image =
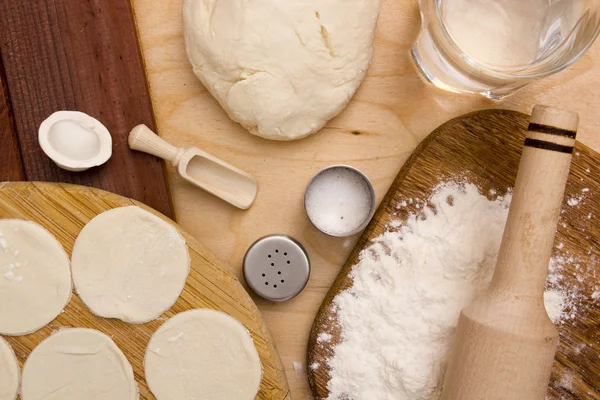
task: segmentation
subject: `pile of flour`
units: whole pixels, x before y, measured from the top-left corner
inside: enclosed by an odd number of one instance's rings
[[[331,379],[328,384],[329,400],[340,399],[383,400],[434,400],[439,398],[449,349],[461,309],[474,300],[490,283],[508,212],[511,194],[491,200],[479,192],[475,185],[465,182],[440,184],[428,202],[417,206],[422,212],[410,215],[404,224],[395,223],[368,248],[363,251],[359,262],[352,270],[353,287],[334,298],[334,306],[342,332],[342,342],[334,347],[334,354],[328,363],[331,369]],[[547,292],[545,298],[549,313],[556,323],[564,314],[569,299],[564,292],[554,289]]]

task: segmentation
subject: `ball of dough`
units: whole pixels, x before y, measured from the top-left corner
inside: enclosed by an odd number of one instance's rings
[[[96,330],[80,328],[63,329],[52,335],[39,344],[32,352],[24,365],[21,392],[21,400],[43,400],[47,399],[78,400],[88,399],[101,400],[136,400],[139,396],[131,365],[121,351],[109,337]]]
[[[189,272],[190,260],[187,246],[184,239],[175,227],[156,216],[136,206],[130,206],[110,210],[98,215],[85,226],[77,238],[73,248],[72,261],[73,280],[77,292],[83,301],[94,314],[107,318],[117,318],[130,323],[144,323],[157,318],[175,303],[183,290]]]
[[[379,8],[379,0],[315,0],[301,1],[279,0],[185,0],[183,8],[184,31],[187,53],[196,75],[232,118],[254,134],[268,139],[281,140],[295,140],[318,131],[331,119],[340,113],[347,104],[364,78],[372,56],[374,35]]]
[[[259,389],[262,376],[262,367],[259,356],[249,333],[239,321],[228,315],[211,309],[198,309],[181,313],[172,318],[160,327],[150,340],[145,358],[145,373],[148,386],[158,400],[179,400],[183,399],[208,400],[223,399],[250,400],[254,399]]]
[[[43,327],[56,318],[68,303],[71,297],[72,287],[69,260],[61,244],[44,228],[33,222],[15,219],[0,220],[0,334],[9,335],[22,335],[31,333]]]
[[[9,344],[4,339],[0,337],[0,400],[14,400],[16,399],[19,386],[19,368],[17,360],[13,351]]]

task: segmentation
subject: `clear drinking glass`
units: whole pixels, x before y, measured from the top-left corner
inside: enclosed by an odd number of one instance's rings
[[[419,37],[410,51],[416,68],[423,79],[440,88],[454,92],[478,93],[495,100],[505,97],[531,81],[559,72],[573,63],[592,45],[600,30],[600,0],[419,0],[422,19],[422,27]]]

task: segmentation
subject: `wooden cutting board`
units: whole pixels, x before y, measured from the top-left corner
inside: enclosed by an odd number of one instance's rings
[[[484,194],[493,189],[503,195],[514,183],[528,121],[528,115],[510,111],[490,110],[477,112],[454,119],[439,127],[421,143],[401,170],[381,204],[374,218],[360,239],[327,295],[313,324],[307,352],[307,364],[320,363],[319,369],[308,371],[310,385],[316,399],[327,398],[327,384],[330,378],[330,370],[326,363],[333,353],[333,347],[340,342],[340,328],[335,321],[332,302],[336,295],[353,285],[349,273],[357,262],[360,252],[370,244],[371,240],[381,235],[392,220],[406,220],[408,213],[418,212],[414,205],[397,209],[398,204],[411,198],[428,199],[435,185],[446,178],[464,176],[477,185]],[[575,151],[556,241],[565,245],[561,250],[555,249],[556,253],[567,253],[579,260],[579,264],[590,269],[583,275],[575,270],[575,265],[567,264],[563,273],[568,285],[581,289],[578,296],[581,300],[575,318],[559,326],[560,338],[549,394],[551,399],[600,399],[600,332],[597,328],[600,321],[600,305],[590,297],[598,287],[595,275],[600,255],[600,214],[596,211],[600,200],[600,155],[578,142]],[[319,333],[329,333],[334,336],[330,342],[316,342]],[[567,199],[582,197],[577,206],[567,205]],[[576,275],[584,276],[584,282],[577,282]]]
[[[600,87],[600,39],[580,60],[563,72],[532,84],[500,103],[493,103],[481,97],[447,93],[425,85],[415,73],[410,60],[410,48],[418,34],[421,21],[416,0],[382,0],[375,40],[374,57],[366,78],[346,109],[320,132],[305,139],[289,143],[276,143],[255,137],[232,120],[196,77],[186,56],[182,23],[182,0],[132,0],[159,135],[177,145],[199,147],[252,174],[260,182],[260,192],[251,210],[240,212],[181,181],[174,170],[169,169],[169,179],[178,220],[188,231],[236,269],[238,276],[242,276],[243,257],[249,246],[261,236],[283,232],[301,241],[309,253],[313,267],[309,284],[299,296],[282,304],[255,298],[275,338],[286,369],[294,397],[304,400],[309,393],[308,382],[303,367],[310,327],[322,301],[358,238],[338,239],[326,237],[311,226],[304,213],[301,200],[306,184],[318,170],[329,165],[343,163],[359,168],[374,182],[378,200],[382,199],[401,167],[421,140],[438,126],[452,118],[473,111],[497,107],[527,112],[537,103],[573,109],[581,114],[579,139],[600,151],[600,96],[595,88]]]
[[[270,334],[256,306],[236,278],[202,245],[173,222],[142,203],[100,190],[81,186],[46,183],[0,183],[0,218],[19,218],[37,222],[54,234],[70,256],[75,239],[80,231],[88,221],[103,211],[122,206],[137,205],[179,228],[189,247],[192,262],[190,274],[182,294],[176,304],[159,319],[142,325],[133,325],[117,320],[100,318],[91,314],[74,291],[72,299],[62,314],[44,328],[30,335],[6,338],[13,347],[21,367],[34,347],[53,332],[63,327],[85,327],[99,330],[112,337],[131,363],[139,386],[141,399],[155,399],[148,389],[144,379],[143,360],[147,344],[151,336],[166,319],[180,312],[195,308],[212,308],[229,314],[241,321],[247,328],[253,338],[262,362],[264,372],[258,399],[278,400],[289,399],[289,388],[281,362]]]

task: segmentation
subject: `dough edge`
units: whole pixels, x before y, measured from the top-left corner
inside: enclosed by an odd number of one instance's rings
[[[123,352],[110,336],[98,330],[91,328],[69,327],[65,327],[53,332],[36,346],[30,353],[23,366],[23,370],[21,376],[21,382],[19,390],[19,394],[22,396],[26,381],[26,374],[28,364],[39,348],[43,349],[42,345],[50,339],[66,334],[89,334],[101,338],[107,345],[112,354],[117,357],[122,367],[124,367],[130,386],[133,391],[133,397],[129,400],[139,400],[140,396],[139,386],[138,385],[131,364]]]
[[[189,248],[186,240],[177,227],[164,220],[160,217],[149,211],[137,205],[126,205],[128,206],[118,207],[102,212],[87,222],[78,235],[74,243],[72,254],[75,255],[78,242],[80,236],[88,225],[97,218],[108,213],[129,212],[125,210],[133,210],[137,213],[147,216],[163,225],[169,230],[175,232],[180,239],[185,249],[187,260],[186,278],[183,281],[179,293],[172,302],[162,310],[156,316],[148,318],[126,319],[122,316],[102,315],[91,307],[84,299],[77,286],[73,264],[71,262],[72,280],[72,286],[88,310],[95,316],[107,319],[116,319],[129,324],[140,325],[156,320],[158,318],[176,304],[185,288],[191,268],[191,258]]]
[[[19,392],[20,387],[21,383],[21,374],[17,357],[13,349],[10,345],[4,338],[0,336],[0,356],[4,353],[8,356],[9,362],[9,369],[12,369],[15,374],[16,380],[13,382],[9,382],[10,384],[8,387],[14,386],[14,391],[13,398],[8,400],[15,400]],[[10,360],[12,355],[13,364]],[[13,393],[12,389],[9,393]]]
[[[61,251],[67,263],[69,279],[69,287],[68,294],[64,302],[54,317],[41,325],[36,325],[36,328],[32,328],[31,330],[8,333],[0,331],[0,335],[9,336],[11,337],[28,335],[34,333],[50,324],[56,318],[61,315],[72,299],[74,286],[73,282],[71,261],[63,245],[50,231],[40,224],[34,221],[16,218],[0,219],[0,226],[2,222],[15,223],[29,226],[37,230],[41,233],[44,233],[48,235],[48,239],[53,242],[52,245],[56,244]]]
[[[159,333],[174,327],[180,322],[185,322],[193,319],[197,317],[205,319],[217,318],[229,326],[238,331],[236,333],[242,336],[246,336],[253,350],[260,367],[260,377],[258,380],[258,385],[255,390],[254,396],[258,396],[264,375],[264,368],[259,354],[253,339],[245,325],[240,321],[234,317],[224,312],[208,308],[198,308],[184,311],[175,315],[168,320],[155,331],[148,342],[144,358],[144,369],[146,377],[146,382],[150,390],[154,395],[152,379],[148,379],[148,354],[155,354],[151,349],[153,346],[153,341]]]
[[[216,87],[219,82],[207,77],[218,71],[212,71],[204,72],[203,70],[208,64],[212,69],[216,61],[205,53],[194,36],[200,36],[194,27],[199,0],[183,0],[183,31],[187,58],[191,65],[194,74],[227,114],[231,120],[238,123],[253,135],[269,140],[278,141],[293,141],[302,139],[320,131],[332,120],[341,114],[348,105],[362,84],[372,63],[375,45],[375,39],[380,6],[380,0],[373,0],[372,6],[376,6],[375,21],[370,30],[370,46],[365,51],[369,52],[368,61],[362,67],[356,70],[356,77],[344,83],[347,88],[346,93],[346,98],[335,103],[336,107],[317,119],[312,116],[308,117],[312,122],[310,129],[300,130],[287,130],[283,133],[278,129],[259,132],[259,123],[250,124],[235,115],[235,109],[231,109],[228,103],[229,92],[237,82],[233,84],[225,95],[219,92]],[[214,3],[212,9],[204,10],[214,14]],[[299,117],[308,116],[300,112]],[[212,15],[208,18],[212,21]],[[214,34],[211,40],[215,40]]]

